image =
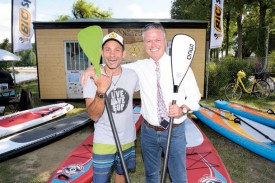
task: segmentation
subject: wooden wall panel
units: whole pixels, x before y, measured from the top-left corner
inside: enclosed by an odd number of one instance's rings
[[[38,72],[40,92],[40,99],[67,99],[66,81],[65,58],[65,54],[64,41],[69,40],[67,41],[72,41],[77,40],[77,32],[80,30],[52,29],[43,29],[39,30],[36,30],[36,42],[37,46],[38,66]]]
[[[77,34],[81,29],[36,29],[36,36],[38,68],[38,72],[40,91],[40,99],[67,99],[66,81],[65,58],[65,54],[64,41],[77,41]],[[192,68],[193,70],[202,95],[203,97],[204,91],[204,83],[205,63],[206,29],[167,29],[167,39],[171,41],[174,35],[180,33],[188,34],[193,37],[196,41],[196,52],[192,64]],[[131,61],[139,59],[142,57],[148,57],[145,52],[143,48],[143,44],[140,35],[137,43],[131,40],[129,41],[130,38],[126,38],[126,45],[127,55],[125,61]],[[131,47],[136,47],[140,48],[140,52],[142,56],[133,57],[133,53],[131,56]],[[103,29],[103,34],[105,35],[113,29]],[[131,43],[127,44],[127,41]]]

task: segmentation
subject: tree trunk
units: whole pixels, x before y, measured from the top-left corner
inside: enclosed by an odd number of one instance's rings
[[[216,53],[215,59],[218,61],[219,59],[219,49],[217,49],[219,48],[215,49]]]
[[[258,44],[258,57],[265,57],[266,49],[266,39],[267,33],[266,35],[267,29],[267,27],[265,25],[265,20],[267,8],[268,8],[266,3],[262,1],[260,1],[259,4],[260,4],[260,8],[259,13],[260,13],[259,18],[259,27]]]
[[[238,46],[237,57],[241,59],[242,59],[242,10],[240,10],[240,11],[237,18],[237,32],[238,36],[237,41],[238,39],[237,43],[238,41]]]
[[[226,48],[225,53],[226,51],[225,55],[226,56],[228,56],[229,48],[229,33],[230,19],[230,12],[231,11],[227,12],[226,19],[226,26],[225,37],[226,35],[225,42],[226,40],[225,45],[225,50]]]

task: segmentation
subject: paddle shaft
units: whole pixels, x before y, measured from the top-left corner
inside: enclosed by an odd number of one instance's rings
[[[166,174],[168,160],[170,148],[171,138],[173,125],[174,117],[171,117],[169,121],[168,135],[167,140],[167,144],[165,154],[164,162],[163,166],[161,179],[161,183],[164,183],[165,182]],[[176,104],[176,100],[172,100],[172,105]]]
[[[123,155],[121,146],[118,135],[114,121],[111,110],[110,109],[109,103],[105,99],[105,104],[109,119],[112,130],[114,137],[117,149],[118,149],[119,155],[121,160],[122,166],[126,180],[127,183],[130,183],[131,182],[129,176],[126,165]]]
[[[248,123],[244,120],[234,115],[236,118],[234,120],[235,123],[235,120],[240,120],[241,121],[256,131],[262,135],[266,138],[273,142],[274,144],[275,142],[273,139],[272,139],[267,135],[263,133],[257,129],[253,126]]]

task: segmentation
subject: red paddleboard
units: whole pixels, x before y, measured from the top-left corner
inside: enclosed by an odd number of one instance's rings
[[[187,175],[188,179],[188,183],[206,183],[210,182],[221,183],[233,183],[228,172],[220,157],[211,142],[195,123],[189,118],[186,121],[186,136],[187,144],[186,161]]]
[[[57,118],[65,114],[74,108],[71,104],[65,103],[57,103],[59,104],[45,105],[47,106],[38,107],[27,110],[22,111],[7,115],[0,117],[0,138],[7,136],[11,134],[19,132],[27,129],[44,123]]]
[[[47,181],[50,183],[81,183],[90,183],[92,180],[93,171],[92,168],[92,159],[93,141],[93,137],[93,133],[90,135],[78,146],[73,151],[58,167],[53,173],[49,180]],[[136,122],[136,130],[137,132],[140,128],[143,118],[140,113],[140,107],[136,106],[133,110],[134,110],[134,118]]]

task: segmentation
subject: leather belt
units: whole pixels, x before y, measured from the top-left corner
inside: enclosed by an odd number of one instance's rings
[[[144,119],[144,123],[145,123],[147,127],[151,128],[157,131],[162,131],[167,130],[165,129],[161,126],[156,126],[152,125],[145,120]],[[173,128],[178,126],[181,124],[173,124]]]

